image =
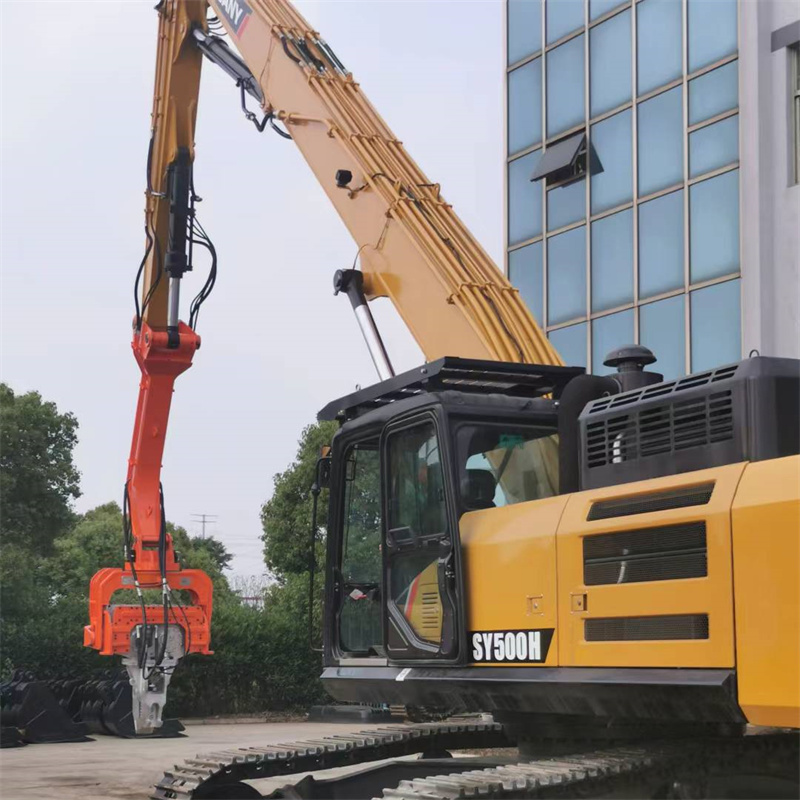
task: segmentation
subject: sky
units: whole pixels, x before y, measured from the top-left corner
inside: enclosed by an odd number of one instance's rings
[[[142,255],[145,163],[149,132],[157,21],[153,0],[0,0],[0,378],[19,393],[34,390],[77,416],[80,426],[75,458],[82,477],[78,512],[122,497],[140,375],[130,350],[133,279]],[[206,528],[234,553],[233,572],[243,577],[264,573],[259,509],[272,493],[274,476],[293,461],[301,432],[329,400],[378,380],[348,301],[331,293],[334,270],[352,265],[356,246],[294,145],[267,131],[261,136],[240,112],[238,93],[229,78],[208,63],[204,64],[196,132],[195,185],[203,200],[197,212],[219,255],[217,287],[203,308],[198,329],[204,343],[191,369],[177,380],[163,464],[167,518],[198,535],[194,514],[217,516]],[[295,5],[336,51],[391,128],[498,264],[503,256],[503,0],[298,0]],[[371,304],[397,372],[425,360],[388,300]],[[200,264],[185,282],[184,298],[193,296],[206,272]]]

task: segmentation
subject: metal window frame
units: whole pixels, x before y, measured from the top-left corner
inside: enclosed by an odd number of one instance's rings
[[[690,244],[691,228],[689,194],[690,186],[740,168],[741,150],[736,160],[717,169],[690,178],[689,170],[689,137],[691,133],[739,114],[739,104],[706,120],[689,126],[689,90],[691,81],[739,59],[741,0],[737,0],[737,47],[735,51],[690,73],[688,69],[688,0],[681,0],[681,48],[682,76],[637,96],[638,62],[638,4],[645,0],[627,0],[594,20],[590,20],[589,0],[584,0],[584,25],[547,44],[547,0],[541,0],[542,48],[505,67],[506,77],[504,135],[506,158],[504,181],[504,207],[505,271],[508,276],[508,253],[535,243],[542,242],[542,329],[546,334],[586,322],[586,370],[592,370],[593,320],[634,308],[634,336],[637,343],[640,339],[640,307],[682,294],[686,297],[684,304],[685,347],[684,358],[685,374],[691,373],[691,294],[700,288],[741,278],[742,264],[735,272],[693,284],[690,275]],[[628,110],[632,110],[632,200],[595,214],[591,214],[591,176],[585,177],[585,214],[582,220],[548,231],[547,217],[549,193],[560,187],[545,188],[543,193],[541,234],[513,245],[508,244],[508,165],[519,158],[545,149],[550,145],[582,130],[586,130],[587,146],[591,146],[592,125]],[[683,286],[649,298],[640,298],[639,290],[639,209],[642,204],[679,190],[683,190],[684,233],[683,238],[684,275]],[[638,105],[679,86],[682,86],[683,141],[683,174],[680,182],[647,195],[639,195],[638,178]],[[591,229],[594,222],[629,209],[633,209],[633,302],[594,313],[591,306]],[[631,10],[631,100],[591,118],[590,51],[590,30],[629,9]],[[548,243],[550,238],[582,226],[586,226],[586,314],[564,322],[549,325],[548,280]],[[547,53],[584,34],[584,122],[547,138]],[[542,142],[516,153],[508,153],[508,74],[538,58],[542,58]],[[797,72],[800,68],[800,47],[791,47],[792,60],[790,91],[791,112],[794,123],[794,183],[800,183],[800,90]],[[504,4],[505,29],[504,65],[507,60],[508,2]]]
[[[789,101],[790,127],[792,139],[790,145],[792,157],[792,185],[800,184],[800,42],[789,47]]]

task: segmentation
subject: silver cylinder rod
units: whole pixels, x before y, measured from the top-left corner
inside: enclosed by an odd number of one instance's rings
[[[334,277],[334,292],[336,296],[341,292],[346,293],[354,310],[357,321],[380,380],[385,380],[396,375],[366,299],[363,290],[363,275],[360,271],[353,269],[337,270]]]
[[[168,289],[168,307],[167,324],[168,328],[178,330],[179,320],[180,290],[180,278],[170,277]]]
[[[374,365],[381,380],[385,380],[395,375],[394,371],[382,340],[375,324],[374,319],[368,306],[364,303],[363,305],[354,306],[354,312]]]

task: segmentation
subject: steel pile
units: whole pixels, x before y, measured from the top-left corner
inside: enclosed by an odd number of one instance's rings
[[[124,670],[110,670],[99,672],[87,680],[78,678],[61,678],[38,680],[29,672],[17,670],[9,681],[0,684],[0,747],[13,747],[33,743],[91,741],[88,734],[115,736],[125,738],[160,738],[180,736],[184,726],[176,719],[166,719],[158,733],[138,737],[134,727],[132,708],[132,694],[127,674]]]

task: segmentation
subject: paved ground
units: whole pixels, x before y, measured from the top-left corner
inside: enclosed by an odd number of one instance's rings
[[[153,740],[127,740],[110,737],[97,736],[93,742],[31,745],[0,750],[0,797],[4,800],[76,800],[86,798],[125,798],[129,800],[144,800],[148,795],[148,788],[159,780],[163,771],[174,764],[199,753],[242,746],[254,746],[317,738],[327,735],[360,730],[369,727],[362,723],[353,725],[324,723],[287,722],[283,723],[251,723],[187,725],[186,738]],[[289,782],[280,778],[280,785]]]

